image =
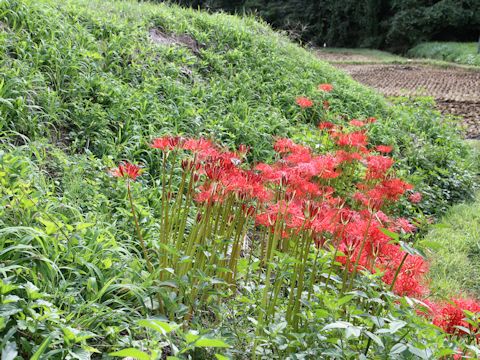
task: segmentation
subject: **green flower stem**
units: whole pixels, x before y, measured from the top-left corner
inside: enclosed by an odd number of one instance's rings
[[[145,261],[146,261],[148,271],[153,274],[153,267],[148,255],[147,249],[144,240],[139,224],[134,206],[132,195],[131,194],[130,183],[127,179],[127,192],[130,204],[131,210],[135,225],[137,233],[141,246]]]
[[[405,254],[402,259],[400,264],[395,273],[390,287],[390,291],[393,291],[394,287],[395,284],[399,274],[406,260],[409,255],[406,251]]]
[[[354,266],[351,277],[350,285],[348,287],[350,291],[353,287],[353,283],[357,272],[359,262],[365,246],[366,242],[368,238],[368,234],[373,218],[373,214],[370,214],[369,221],[368,221],[366,230],[364,236],[362,240],[361,246],[358,253]]]

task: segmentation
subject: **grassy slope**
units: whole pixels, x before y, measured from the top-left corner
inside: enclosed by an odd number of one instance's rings
[[[477,51],[478,47],[478,43],[438,42],[428,42],[420,44],[409,50],[409,56],[420,58],[428,58],[442,60],[467,65],[480,66],[480,55]]]
[[[480,284],[477,282],[480,277],[480,194],[477,194],[476,201],[470,204],[463,204],[452,207],[439,224],[425,237],[424,242],[436,244],[435,249],[431,257],[432,262],[430,276],[432,290],[437,291],[441,294],[458,294],[462,292],[467,292],[478,298],[480,295]]]
[[[478,281],[480,277],[480,192],[477,192],[474,201],[451,207],[441,220],[425,237],[423,242],[434,249],[430,255],[431,265],[430,274],[431,288],[440,295],[451,294],[455,295],[464,292],[480,299],[480,285]],[[477,174],[480,174],[480,141],[471,140],[467,142],[473,149],[473,157],[477,170]]]
[[[255,144],[256,157],[265,157],[269,150],[272,135],[287,135],[307,131],[295,125],[300,113],[293,102],[297,95],[315,95],[317,83],[330,82],[337,88],[337,100],[332,103],[333,109],[352,117],[379,116],[385,113],[385,103],[382,98],[335,69],[253,19],[218,14],[212,15],[165,5],[138,4],[132,1],[115,2],[74,0],[64,2],[23,0],[19,2],[7,1],[0,5],[5,30],[0,33],[0,67],[4,82],[0,95],[6,100],[0,104],[0,130],[16,131],[33,138],[53,133],[75,149],[88,148],[98,155],[129,156],[141,147],[139,143],[152,136],[167,132],[214,135],[227,144],[238,143]],[[149,30],[153,28],[160,28],[179,34],[188,33],[202,45],[198,56],[185,47],[157,45],[149,39]]]

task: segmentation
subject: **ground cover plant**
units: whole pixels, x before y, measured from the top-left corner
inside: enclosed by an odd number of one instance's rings
[[[401,99],[394,106],[250,18],[206,14],[172,7],[122,2],[69,1],[60,3],[47,1],[7,1],[0,4],[2,71],[0,177],[0,348],[4,359],[75,359],[127,357],[142,359],[309,358],[428,358],[477,356],[478,306],[476,301],[456,294],[449,298],[434,298],[425,275],[429,264],[416,244],[429,215],[441,213],[451,203],[467,198],[474,182],[469,150],[460,140],[455,124],[444,118],[426,102]]]
[[[413,57],[437,59],[468,65],[480,66],[480,54],[478,54],[478,44],[474,42],[469,43],[449,42],[427,42],[417,45],[408,51],[408,55]]]

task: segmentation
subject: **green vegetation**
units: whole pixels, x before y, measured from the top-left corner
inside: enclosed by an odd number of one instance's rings
[[[473,201],[454,206],[448,210],[439,223],[434,225],[423,240],[424,244],[432,249],[429,255],[431,262],[430,280],[432,289],[439,294],[457,295],[463,293],[468,293],[475,297],[480,297],[480,288],[477,280],[480,275],[480,193],[477,193]],[[477,172],[480,176],[480,141],[470,139],[467,143],[473,148],[473,159]]]
[[[6,1],[1,3],[2,19],[0,71],[2,75],[0,129],[21,144],[27,138],[31,140],[45,138],[74,152],[87,150],[98,157],[108,156],[115,159],[140,158],[148,164],[150,160],[142,155],[150,138],[166,133],[213,136],[227,146],[243,144],[253,146],[252,160],[267,159],[272,156],[272,136],[288,136],[298,139],[317,141],[316,134],[294,101],[297,96],[305,95],[318,100],[317,83],[331,83],[335,88],[330,104],[331,113],[348,118],[376,117],[389,124],[373,136],[373,142],[395,141],[399,132],[415,140],[395,148],[401,158],[407,153],[412,160],[420,159],[424,148],[428,146],[431,162],[413,168],[404,166],[403,171],[416,173],[413,179],[415,186],[420,172],[424,186],[433,186],[425,192],[431,206],[425,209],[427,213],[441,213],[447,204],[460,200],[462,196],[452,195],[452,191],[463,196],[469,193],[473,185],[469,172],[468,152],[450,122],[445,122],[439,114],[431,110],[413,110],[408,106],[390,107],[380,95],[360,85],[344,74],[317,60],[314,55],[298,47],[252,18],[240,18],[219,14],[211,15],[164,5],[140,4],[132,2],[91,2],[76,0],[50,6],[48,1],[38,3]],[[199,43],[198,49],[154,43],[149,33],[152,29],[160,29],[169,34],[186,34]],[[456,167],[443,170],[447,157]],[[442,178],[446,187],[438,186],[437,178]],[[452,177],[446,176],[445,171],[453,171]]]
[[[426,58],[442,60],[467,65],[480,66],[480,55],[478,52],[478,43],[441,42],[426,42],[418,45],[408,51],[408,56],[419,58]]]
[[[386,113],[386,105],[380,96],[352,81],[349,77],[327,65],[251,18],[242,19],[224,15],[211,15],[164,5],[138,4],[134,2],[103,2],[75,1],[49,6],[47,1],[37,3],[5,1],[0,4],[5,29],[1,33],[1,68],[3,79],[0,130],[20,133],[32,139],[47,136],[57,139],[73,150],[88,149],[98,156],[130,157],[145,148],[145,140],[162,133],[213,135],[226,144],[255,144],[254,158],[264,158],[271,154],[271,138],[276,135],[286,136],[306,131],[293,99],[300,95],[313,95],[317,84],[327,82],[335,84],[338,97],[332,104],[333,108],[349,117],[380,116]],[[187,34],[200,44],[197,52],[183,46],[166,46],[155,43],[149,34],[150,29],[161,29],[169,34]]]
[[[162,155],[149,147],[152,138],[167,134],[212,138],[229,149],[244,143],[252,148],[247,162],[270,161],[278,157],[272,146],[275,136],[290,137],[327,155],[339,147],[315,126],[327,120],[344,127],[349,119],[375,117],[379,120],[367,126],[372,145],[392,145],[398,174],[415,185],[425,199],[418,205],[402,200],[388,208],[389,216],[416,216],[421,223],[424,214],[440,215],[451,204],[470,197],[476,180],[470,148],[464,144],[455,122],[435,111],[429,99],[388,101],[252,18],[199,12],[163,4],[158,5],[128,1],[78,0],[5,0],[0,3],[0,347],[3,359],[106,359],[119,355],[151,360],[166,355],[198,359],[249,358],[254,347],[260,358],[332,357],[357,360],[365,353],[380,358],[435,358],[452,355],[459,347],[477,355],[479,350],[470,344],[476,335],[448,337],[426,317],[418,316],[419,300],[399,297],[384,285],[381,273],[342,270],[332,250],[335,236],[315,239],[322,247],[311,247],[311,234],[301,235],[302,250],[277,251],[274,243],[284,236],[281,228],[263,231],[232,221],[219,202],[215,204],[215,218],[196,213],[189,196],[177,196],[185,182],[179,166],[162,163]],[[421,254],[413,247],[418,237],[401,230],[399,235],[387,230],[375,234],[418,260]],[[145,173],[127,186],[108,172],[124,159],[141,164]],[[365,172],[364,162],[357,162],[338,183],[339,192],[351,195]],[[297,96],[307,96],[328,110],[302,109],[294,103]],[[334,89],[326,95],[317,89],[318,83],[331,83]],[[257,245],[267,236],[269,251]],[[223,257],[210,250],[224,248]],[[179,256],[184,247],[191,256]],[[234,212],[239,219],[245,209]],[[172,249],[170,237],[178,241]],[[225,265],[227,255],[234,259]],[[170,180],[164,181],[165,168]]]
[[[480,286],[478,282],[480,275],[480,194],[477,194],[475,202],[455,206],[450,209],[440,223],[434,226],[423,241],[435,249],[431,255],[431,288],[442,294],[459,294],[465,291],[476,297],[480,297]]]

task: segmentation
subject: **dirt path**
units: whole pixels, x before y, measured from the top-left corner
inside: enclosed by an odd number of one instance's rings
[[[462,116],[467,127],[467,138],[480,138],[480,71],[471,70],[454,67],[445,68],[419,64],[398,64],[378,63],[378,59],[372,59],[362,55],[360,60],[358,55],[352,55],[352,61],[364,63],[346,64],[349,55],[343,54],[323,54],[319,56],[330,62],[335,66],[349,73],[355,80],[372,87],[387,96],[395,96],[406,95],[410,96],[421,95],[434,97],[440,110],[445,113]]]

